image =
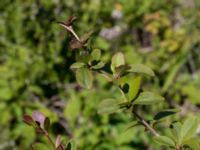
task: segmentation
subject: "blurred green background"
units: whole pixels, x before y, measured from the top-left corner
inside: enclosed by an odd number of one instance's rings
[[[91,41],[91,48],[100,48],[103,52],[103,59],[108,62],[112,55],[116,52],[120,51],[124,53],[128,63],[142,63],[152,68],[156,72],[156,77],[152,79],[148,78],[143,82],[143,89],[158,92],[166,98],[166,103],[151,107],[143,107],[141,113],[148,119],[152,118],[153,113],[162,108],[175,107],[180,107],[184,110],[178,118],[191,114],[198,114],[200,103],[200,0],[162,0],[158,1],[152,0],[0,0],[0,134],[0,150],[25,150],[30,149],[30,145],[36,141],[41,140],[45,142],[45,140],[37,138],[33,129],[22,122],[22,118],[23,114],[28,114],[35,110],[39,110],[51,118],[52,123],[51,132],[52,136],[59,134],[68,139],[73,139],[76,144],[78,150],[155,150],[164,149],[152,141],[151,135],[145,132],[143,127],[132,128],[125,133],[124,129],[133,118],[129,115],[121,112],[111,115],[101,115],[97,114],[97,107],[99,102],[103,99],[109,97],[117,97],[119,93],[114,89],[101,77],[97,75],[94,87],[90,90],[84,90],[77,85],[73,72],[69,69],[70,64],[74,62],[73,52],[69,49],[70,34],[68,33],[55,22],[60,21],[65,21],[68,17],[73,15],[78,18],[75,25],[75,29],[78,35],[94,30]],[[163,124],[166,126],[175,118],[171,118]]]

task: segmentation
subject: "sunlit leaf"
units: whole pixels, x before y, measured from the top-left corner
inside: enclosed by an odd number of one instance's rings
[[[137,99],[133,101],[133,104],[144,105],[153,105],[164,101],[164,98],[161,96],[151,92],[142,92],[137,98]]]
[[[173,140],[166,136],[157,136],[153,138],[156,142],[162,145],[175,147],[175,144]]]
[[[198,127],[198,123],[199,125],[197,118],[195,117],[188,117],[184,122],[181,128],[180,137],[181,137],[181,141],[186,141],[193,137],[195,134]]]
[[[139,91],[141,82],[141,76],[137,75],[139,76],[135,76],[130,74],[128,75],[127,75],[121,78],[120,81],[120,85],[125,94],[128,96],[128,100],[130,101],[134,99],[137,95]]]
[[[190,147],[191,148],[193,149],[191,150],[199,150],[200,148],[200,141],[198,137],[194,138],[192,138],[184,142],[183,145],[186,145]]]
[[[103,67],[104,67],[105,63],[103,62],[99,62],[99,63],[91,67],[93,69],[99,69]]]
[[[137,64],[135,65],[131,65],[131,68],[127,71],[130,72],[134,73],[145,74],[151,76],[155,76],[155,75],[152,69],[146,66],[146,65],[141,64]]]
[[[76,62],[74,63],[69,67],[72,69],[77,69],[82,67],[85,66],[85,63],[80,62]]]
[[[170,127],[173,135],[173,138],[178,142],[176,143],[181,144],[181,143],[180,139],[181,141],[180,136],[181,136],[180,133],[182,124],[179,122],[174,122],[176,123],[172,123]]]
[[[123,53],[119,52],[115,54],[112,58],[111,64],[111,68],[112,72],[115,72],[115,68],[121,66],[121,65],[125,65],[125,59]]]

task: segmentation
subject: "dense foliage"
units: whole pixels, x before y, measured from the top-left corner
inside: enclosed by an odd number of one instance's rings
[[[143,64],[153,69],[155,76],[151,77],[144,76],[140,90],[158,93],[165,98],[165,102],[150,106],[136,106],[137,111],[148,121],[159,120],[159,125],[154,124],[159,132],[163,137],[159,139],[162,144],[169,145],[174,142],[164,136],[169,134],[170,130],[176,135],[181,135],[177,139],[183,137],[192,138],[194,150],[199,140],[194,140],[199,134],[191,128],[197,129],[198,120],[191,117],[199,114],[200,80],[200,47],[199,28],[200,4],[198,0],[172,1],[166,0],[159,1],[149,0],[109,0],[105,1],[97,0],[47,0],[37,1],[7,0],[0,3],[0,118],[0,149],[6,150],[29,149],[30,145],[38,141],[47,142],[45,138],[36,136],[34,129],[22,123],[22,116],[37,110],[51,118],[50,134],[54,137],[59,134],[66,138],[66,142],[72,139],[78,149],[97,150],[117,150],[166,149],[155,142],[150,133],[145,131],[143,126],[130,127],[135,126],[135,120],[129,112],[119,112],[109,115],[99,115],[97,111],[103,100],[109,98],[116,99],[120,98],[120,92],[103,77],[97,73],[92,77],[86,68],[75,72],[73,68],[77,68],[77,64],[70,68],[76,60],[75,56],[76,50],[72,50],[73,44],[71,35],[58,25],[58,21],[66,20],[69,16],[74,15],[78,18],[74,25],[77,35],[82,35],[93,32],[87,46],[94,54],[94,61],[89,65],[98,67],[98,57],[101,50],[101,60],[107,64],[104,69],[109,72],[114,72],[113,62],[124,56],[127,64]],[[163,121],[158,119],[160,110],[178,107],[182,112],[167,118]],[[82,73],[93,81],[93,85],[81,77]],[[135,97],[133,93],[127,97]],[[187,133],[186,126],[191,131]],[[140,65],[138,70],[143,69]],[[140,80],[136,79],[134,84]],[[87,89],[81,88],[85,85]],[[197,133],[194,138],[193,134]]]

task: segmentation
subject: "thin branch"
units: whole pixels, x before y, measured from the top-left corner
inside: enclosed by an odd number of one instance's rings
[[[79,37],[73,29],[72,26],[68,26],[62,23],[58,23],[62,26],[74,35],[75,39],[76,38],[80,43],[81,41]]]
[[[143,120],[145,119],[141,117],[138,113],[133,110],[132,111],[132,112],[134,115],[142,124],[144,126],[155,136],[159,136],[159,135],[156,130],[153,129],[147,122],[148,121]]]
[[[55,145],[53,141],[49,135],[47,131],[45,131],[45,135],[50,143],[53,145],[54,149],[55,150],[56,150],[56,149]]]

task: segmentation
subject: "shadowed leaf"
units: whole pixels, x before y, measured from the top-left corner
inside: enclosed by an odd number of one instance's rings
[[[46,116],[44,123],[44,129],[47,130],[49,129],[50,123],[50,119],[47,117]]]
[[[93,60],[99,61],[101,57],[101,50],[97,49],[94,49],[91,54],[92,61]]]
[[[23,117],[23,121],[27,124],[31,126],[35,126],[35,122],[31,116],[29,115],[24,115]]]
[[[86,68],[80,68],[78,69],[77,69],[76,73],[76,77],[77,81],[81,86],[86,88],[89,89],[92,87],[93,80],[93,76],[90,70]]]
[[[69,142],[66,148],[66,150],[72,150],[72,146],[71,142]]]
[[[163,110],[159,112],[154,116],[154,120],[159,120],[166,117],[174,114],[180,111],[180,109],[165,109],[167,110]]]
[[[101,114],[110,114],[115,112],[120,109],[119,101],[115,99],[106,99],[101,102],[100,103],[98,107],[98,113]]]

